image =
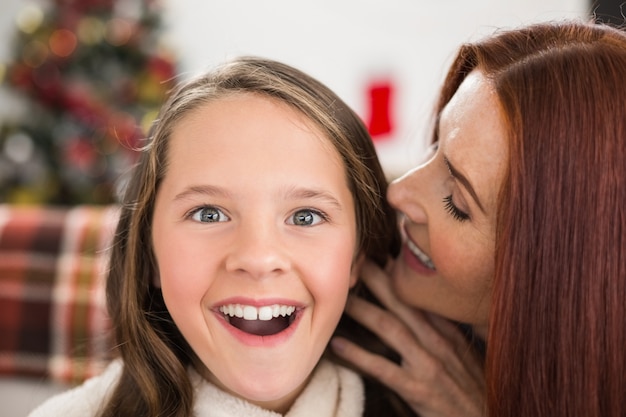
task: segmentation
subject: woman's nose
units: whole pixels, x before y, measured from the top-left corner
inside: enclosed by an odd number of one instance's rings
[[[226,262],[226,268],[228,272],[242,274],[255,278],[262,278],[279,275],[287,271],[290,265],[288,251],[279,227],[273,224],[258,222],[243,222],[238,226],[237,235],[231,246]]]
[[[424,165],[410,171],[394,181],[388,186],[387,198],[390,204],[397,210],[405,214],[414,222],[418,223],[426,221],[426,213],[424,203],[427,196],[425,195],[427,187],[422,184],[425,180],[423,173]]]

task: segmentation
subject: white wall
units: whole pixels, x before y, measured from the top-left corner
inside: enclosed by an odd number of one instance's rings
[[[308,72],[330,86],[364,118],[367,111],[366,87],[373,78],[382,76],[391,78],[396,89],[393,114],[396,127],[391,136],[376,143],[383,163],[390,175],[396,175],[414,164],[424,146],[426,125],[433,101],[447,65],[459,44],[490,32],[496,27],[509,27],[540,20],[585,17],[588,11],[588,0],[433,0],[317,0],[313,1],[281,0],[161,0],[164,4],[169,43],[175,50],[185,72],[195,73],[232,56],[242,54],[260,55],[284,61]],[[2,0],[0,7],[0,39],[9,39],[13,30],[11,16],[29,0]],[[0,64],[10,53],[8,41],[0,44]],[[137,0],[117,0],[131,2]]]
[[[367,111],[366,86],[373,77],[388,76],[393,79],[397,92],[394,108],[396,127],[392,137],[376,143],[384,165],[390,175],[395,175],[412,166],[418,159],[425,142],[425,131],[432,105],[445,69],[457,47],[463,42],[490,32],[496,27],[508,27],[539,20],[584,17],[588,11],[587,0],[472,0],[440,0],[434,1],[412,0],[322,0],[310,1],[280,0],[239,0],[231,1],[169,0],[165,3],[173,43],[177,46],[185,70],[196,72],[236,54],[255,54],[281,60],[303,69],[327,84],[364,117]]]

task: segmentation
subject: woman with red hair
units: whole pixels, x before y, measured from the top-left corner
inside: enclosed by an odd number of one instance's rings
[[[356,297],[349,303],[348,312],[394,348],[402,358],[398,365],[341,338],[334,341],[335,352],[396,390],[422,416],[480,415],[497,416],[622,416],[626,414],[626,204],[626,33],[620,29],[585,22],[550,22],[497,32],[488,38],[461,47],[447,75],[436,107],[432,151],[426,162],[391,184],[387,199],[401,214],[400,226],[405,242],[401,256],[385,271],[369,264],[363,272],[364,280],[390,311],[384,311]]]

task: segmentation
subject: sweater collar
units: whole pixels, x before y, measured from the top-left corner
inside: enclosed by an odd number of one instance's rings
[[[314,371],[310,381],[287,414],[283,415],[257,406],[223,391],[214,385],[205,380],[196,372],[191,370],[191,380],[195,390],[194,414],[199,417],[358,417],[362,416],[364,401],[364,391],[363,384],[359,376],[354,372],[327,360],[323,358]]]

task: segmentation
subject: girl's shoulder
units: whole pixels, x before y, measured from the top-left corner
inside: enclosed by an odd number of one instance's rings
[[[50,398],[33,410],[27,417],[85,417],[94,416],[109,395],[113,390],[122,372],[123,364],[121,360],[118,359],[111,362],[101,374],[86,381],[82,384],[67,391],[61,393]]]

